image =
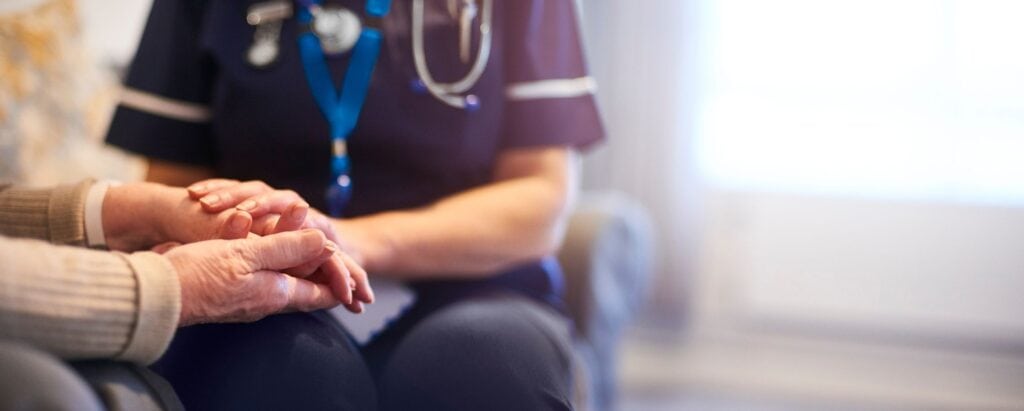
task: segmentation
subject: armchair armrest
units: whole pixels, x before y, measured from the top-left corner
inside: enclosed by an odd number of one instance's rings
[[[652,229],[647,210],[635,201],[622,194],[611,192],[591,192],[583,195],[569,223],[564,243],[558,255],[566,280],[566,305],[574,323],[579,347],[591,381],[589,398],[593,409],[608,409],[614,400],[615,388],[615,359],[621,332],[642,302],[650,275],[652,256]]]

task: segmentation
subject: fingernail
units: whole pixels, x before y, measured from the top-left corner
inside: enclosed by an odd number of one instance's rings
[[[357,287],[356,281],[350,278],[349,281],[349,287],[351,290],[355,290]]]
[[[236,206],[237,209],[245,211],[250,211],[256,208],[257,204],[255,201],[251,200],[247,200]]]
[[[294,206],[292,210],[292,213],[290,217],[294,220],[298,221],[305,218],[305,214],[309,207],[307,203],[301,203]]]
[[[239,232],[245,229],[247,223],[246,219],[242,213],[236,213],[231,217],[230,226],[234,232]]]
[[[206,184],[195,184],[188,187],[187,186],[187,190],[195,192],[202,191],[204,191],[207,186]]]
[[[212,195],[206,196],[200,199],[199,201],[203,204],[210,207],[214,206],[220,201],[220,197],[216,194]]]
[[[332,242],[327,242],[326,246],[325,247],[333,253],[335,253],[339,251],[336,245]]]

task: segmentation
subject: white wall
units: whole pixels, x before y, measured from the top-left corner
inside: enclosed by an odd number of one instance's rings
[[[648,318],[670,326],[681,326],[685,321],[690,281],[696,259],[697,221],[700,202],[692,135],[692,105],[696,91],[696,75],[692,57],[696,52],[697,39],[691,35],[697,22],[693,20],[693,0],[646,0],[642,2],[611,0],[586,0],[583,5],[583,28],[591,69],[598,83],[598,99],[608,134],[608,141],[585,158],[584,189],[611,189],[628,193],[646,206],[652,215],[656,230],[655,275]]]
[[[709,200],[700,293],[701,319],[738,328],[753,327],[761,330],[905,345],[939,346],[970,351],[1001,350],[1024,351],[1024,300],[1019,296],[1024,287],[1024,208],[941,203],[889,201],[768,193],[714,191]]]
[[[146,20],[152,0],[78,0],[79,12],[83,20],[86,43],[103,64],[112,64],[120,66],[130,63]]]
[[[1024,288],[1024,208],[902,200],[874,200],[828,194],[803,195],[723,189],[702,181],[697,169],[695,113],[704,89],[701,58],[713,53],[700,25],[701,6],[715,2],[692,0],[658,0],[644,1],[586,0],[584,24],[592,68],[600,85],[599,98],[609,131],[609,142],[586,160],[585,187],[622,189],[650,207],[660,238],[654,314],[689,318],[683,338],[631,340],[623,368],[637,392],[729,389],[746,396],[752,392],[785,392],[797,398],[824,398],[888,409],[1024,409],[1024,315],[1024,298],[1017,297]],[[742,136],[772,147],[778,140],[759,132],[766,124],[732,112],[726,123],[750,126]],[[754,148],[742,153],[766,162],[785,163],[785,159]],[[910,167],[921,160],[912,149],[909,156],[892,156],[896,164]],[[861,131],[842,123],[832,123],[832,132],[854,135]],[[779,145],[814,158],[815,147]],[[967,138],[958,154],[970,151],[976,141]],[[879,152],[896,141],[869,134],[881,141]],[[851,154],[842,147],[830,148],[841,156]],[[788,60],[775,60],[776,67],[786,67]],[[863,160],[859,172],[874,164]],[[884,176],[885,170],[866,169]]]

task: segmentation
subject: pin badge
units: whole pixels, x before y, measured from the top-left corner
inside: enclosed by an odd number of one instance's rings
[[[347,52],[355,45],[362,31],[361,21],[355,13],[348,9],[334,6],[322,7],[317,6],[311,9],[313,20],[310,28],[320,41],[323,52],[328,55],[337,55]]]
[[[283,20],[292,16],[293,12],[291,2],[276,0],[258,3],[251,5],[247,12],[246,19],[248,24],[255,27],[253,42],[247,51],[246,58],[249,64],[258,68],[266,67],[276,61],[280,53],[280,35]]]

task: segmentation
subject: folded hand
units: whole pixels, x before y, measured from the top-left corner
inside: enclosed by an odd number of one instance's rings
[[[187,188],[188,194],[202,210],[212,215],[220,215],[233,212],[244,212],[251,216],[252,223],[249,229],[254,234],[265,235],[301,229],[313,229],[321,231],[329,240],[340,246],[341,250],[338,254],[338,258],[327,263],[334,264],[359,265],[351,256],[352,250],[335,230],[330,219],[314,209],[295,192],[291,190],[276,190],[261,181],[240,182],[235,180],[221,179],[212,179],[195,183]],[[361,268],[351,275],[355,283],[353,290],[355,301],[345,306],[352,312],[362,312],[361,303],[370,303],[374,298],[365,272]]]

